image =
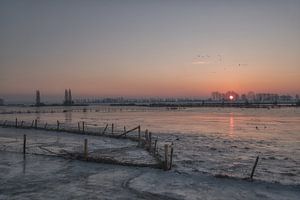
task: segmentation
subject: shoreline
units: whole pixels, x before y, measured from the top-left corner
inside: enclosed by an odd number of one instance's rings
[[[222,107],[227,108],[225,107],[234,108],[270,108],[293,107],[300,107],[300,102],[295,102],[297,101],[291,102],[246,102],[242,101],[232,102],[228,101],[222,102],[216,102],[204,100],[202,101],[179,102],[162,102],[142,103],[138,103],[134,102],[130,103],[95,103],[77,104],[75,103],[71,105],[59,104],[43,104],[38,106],[30,104],[14,104],[0,105],[0,107],[25,107],[32,108],[55,107],[62,107],[66,108],[75,107],[80,107],[103,106],[109,106],[116,107],[114,106],[125,107],[164,107],[168,108],[183,107],[191,108],[196,107]]]

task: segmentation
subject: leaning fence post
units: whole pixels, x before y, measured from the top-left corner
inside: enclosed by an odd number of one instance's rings
[[[173,141],[171,147],[170,160],[170,164],[169,169],[170,171],[172,167],[173,155]]]
[[[109,124],[106,124],[106,126],[102,132],[103,136],[104,135],[106,130],[107,130]]]
[[[16,117],[15,122],[15,126],[17,129],[18,125],[18,119]]]
[[[253,176],[258,162],[259,158],[259,156],[257,156],[255,163],[252,169],[251,175],[250,176],[250,180],[253,180]]]
[[[85,139],[84,142],[84,158],[87,160],[88,153],[87,148],[88,148],[87,145],[88,141],[87,143],[87,139]]]
[[[59,127],[60,123],[57,119],[57,130],[59,130]]]
[[[23,154],[26,154],[26,134],[24,134],[23,139]]]
[[[166,144],[164,145],[165,155],[165,159],[164,166],[165,164],[164,169],[164,170],[168,170],[168,144]]]
[[[112,122],[111,129],[111,134],[114,134],[114,124]]]

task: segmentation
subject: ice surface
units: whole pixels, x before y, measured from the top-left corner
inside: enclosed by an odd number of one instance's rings
[[[24,158],[21,153],[12,153],[0,151],[0,199],[20,199],[24,200],[41,199],[137,199],[185,199],[189,200],[200,199],[206,199],[210,200],[219,199],[229,200],[234,199],[260,199],[271,200],[275,199],[286,200],[284,199],[294,200],[299,199],[300,194],[300,190],[299,186],[288,186],[277,183],[270,183],[257,181],[251,182],[243,180],[216,178],[212,176],[200,174],[195,175],[185,174],[180,174],[173,171],[165,172],[159,169],[132,167],[95,163],[72,160],[68,160],[58,157],[27,154]]]
[[[88,139],[88,158],[89,160],[122,164],[127,165],[153,166],[158,167],[158,161],[144,149],[137,147],[137,142],[126,139],[118,139],[100,136],[83,135],[60,132],[24,129],[6,128],[0,128],[0,151],[17,152],[23,152],[23,135],[26,134],[26,153],[33,154],[61,156],[72,158],[75,156],[83,156],[84,144],[84,139]]]
[[[50,123],[55,124],[57,119],[67,126],[76,127],[78,121],[84,121],[88,124],[88,128],[104,127],[108,124],[114,123],[116,129],[122,129],[125,125],[127,130],[141,124],[143,132],[146,128],[151,131],[154,139],[158,136],[160,152],[165,142],[174,142],[174,170],[182,173],[197,174],[207,173],[213,175],[220,174],[242,178],[249,176],[257,154],[260,158],[254,177],[259,180],[271,182],[278,182],[290,185],[300,185],[300,108],[251,109],[233,108],[189,108],[177,110],[168,110],[164,108],[124,107],[94,106],[87,107],[42,107],[38,108],[22,107],[0,107],[1,111],[12,114],[1,114],[0,119],[14,120],[16,118],[29,122],[37,118],[40,124]]]

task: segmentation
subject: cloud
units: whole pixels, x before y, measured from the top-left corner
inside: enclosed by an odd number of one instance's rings
[[[204,61],[193,61],[192,64],[195,65],[199,65],[210,64],[210,62]]]

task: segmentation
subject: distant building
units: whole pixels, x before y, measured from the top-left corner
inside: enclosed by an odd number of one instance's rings
[[[71,89],[67,90],[66,88],[65,90],[65,94],[64,105],[72,105],[73,103]]]
[[[246,94],[242,94],[241,97],[242,102],[243,101],[247,101],[248,100]]]
[[[254,101],[256,98],[255,93],[251,91],[247,93],[246,97],[248,101]]]
[[[217,92],[212,92],[211,96],[212,100],[216,101],[220,101],[224,100],[225,96],[224,94],[216,91]]]
[[[69,90],[65,89],[65,95],[64,104],[67,105],[68,103],[68,91]]]
[[[279,98],[280,101],[292,101],[293,97],[289,95],[281,95]]]
[[[72,97],[71,90],[69,88],[68,95],[68,100],[71,105],[72,103]]]
[[[259,93],[257,94],[256,95],[256,101],[261,102],[275,102],[279,100],[279,96],[278,94],[266,93]]]
[[[36,92],[36,104],[34,105],[39,106],[41,105],[40,92],[38,89]]]
[[[0,106],[3,106],[4,104],[4,100],[2,99],[0,99]]]

